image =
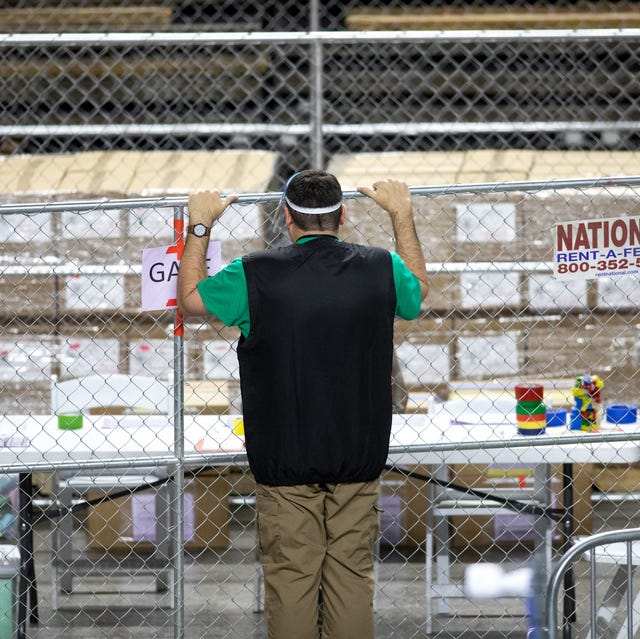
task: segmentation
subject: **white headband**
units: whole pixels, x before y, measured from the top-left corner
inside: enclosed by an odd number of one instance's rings
[[[287,197],[285,195],[285,200],[288,206],[298,212],[305,214],[316,214],[316,215],[328,213],[336,211],[342,204],[341,201],[331,206],[314,208],[302,207],[295,204]]]

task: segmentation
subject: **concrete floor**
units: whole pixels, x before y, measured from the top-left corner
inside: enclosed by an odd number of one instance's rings
[[[255,573],[253,542],[254,535],[250,520],[240,514],[234,521],[232,548],[222,552],[207,551],[185,559],[184,617],[174,615],[169,605],[169,596],[154,593],[154,580],[150,576],[135,578],[133,582],[120,576],[109,576],[105,579],[85,578],[77,588],[86,594],[75,593],[61,600],[62,607],[54,612],[51,607],[50,531],[48,523],[38,524],[35,535],[35,544],[40,624],[28,626],[28,639],[126,639],[166,639],[177,637],[188,639],[267,639],[262,614],[253,612]],[[378,594],[376,598],[376,631],[378,639],[409,639],[425,637],[424,576],[424,554],[420,552],[408,556],[382,548],[382,559],[378,569]],[[454,601],[451,615],[437,615],[432,636],[438,639],[496,639],[500,637],[525,639],[526,631],[522,600],[504,599],[476,603],[461,599]],[[598,504],[594,521],[595,530],[629,526],[638,508],[631,503],[621,508]],[[576,565],[578,616],[573,637],[585,637],[589,614],[587,562]],[[513,552],[507,556],[487,554],[482,560],[502,562],[506,571],[522,565],[527,561],[526,551]],[[465,564],[455,560],[452,569],[454,578],[462,580]],[[606,586],[609,573],[602,573],[599,590]],[[115,588],[127,590],[125,594],[112,594]],[[464,561],[474,561],[474,557],[459,557]]]

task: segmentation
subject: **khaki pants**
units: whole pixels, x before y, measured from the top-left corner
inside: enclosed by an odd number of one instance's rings
[[[374,545],[379,531],[378,503],[379,479],[368,483],[318,484],[284,487],[257,486],[257,521],[259,552],[265,580],[265,612],[269,639],[318,639],[319,594],[322,590],[322,639],[372,639],[374,635],[373,605],[374,585]]]

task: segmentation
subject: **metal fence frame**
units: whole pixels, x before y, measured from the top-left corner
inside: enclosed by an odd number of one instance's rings
[[[172,477],[171,522],[170,534],[173,548],[172,565],[175,581],[173,618],[174,638],[184,637],[184,562],[181,550],[183,543],[184,504],[180,498],[183,486],[183,472],[189,464],[244,464],[247,458],[240,453],[186,454],[184,447],[183,399],[184,385],[184,349],[181,317],[177,313],[174,335],[174,452],[165,459],[156,459],[152,462],[143,458],[125,461],[71,462],[54,465],[44,463],[0,468],[3,472],[24,473],[47,469],[86,470],[93,468],[149,467],[166,463]],[[617,186],[640,187],[640,176],[581,180],[561,180],[545,182],[526,182],[471,184],[429,187],[412,187],[412,195],[431,196],[459,193],[475,194],[523,191],[530,193],[552,189],[613,187]],[[172,198],[152,198],[8,205],[0,205],[0,216],[17,213],[26,215],[46,212],[107,210],[111,209],[155,207],[173,209],[174,229],[179,228],[187,201],[184,197]],[[532,263],[490,263],[470,264],[461,262],[452,264],[437,263],[427,264],[428,272],[435,273],[472,269],[478,271],[507,270],[533,272],[553,272],[553,264],[548,262]],[[45,265],[30,264],[18,265],[14,264],[0,265],[0,274],[69,274],[69,267],[60,263]],[[640,441],[640,434],[614,433],[595,433],[589,436],[593,444],[620,441]],[[237,205],[278,201],[280,193],[240,195]],[[573,436],[548,437],[536,444],[550,446],[575,441]],[[514,447],[514,441],[488,443],[486,448]],[[557,571],[562,570],[579,551],[573,549],[563,560]],[[453,447],[445,443],[429,447],[429,450],[448,451]],[[356,191],[346,191],[343,196],[348,199],[362,197]],[[523,438],[516,446],[531,446],[527,438]],[[550,596],[557,597],[557,586],[555,582]],[[391,452],[407,452],[402,447],[394,447]],[[91,267],[86,267],[83,272],[92,273]],[[478,444],[470,443],[469,448],[478,448]],[[180,242],[181,237],[178,232],[175,239]],[[100,267],[99,272],[104,273],[105,269]]]
[[[267,33],[247,32],[187,33],[183,32],[16,34],[0,34],[0,48],[113,47],[138,45],[225,46],[298,44],[309,48],[310,73],[308,80],[311,99],[308,119],[294,124],[265,123],[257,124],[222,123],[127,125],[119,124],[0,126],[0,136],[52,137],[64,139],[97,136],[109,139],[124,135],[141,135],[153,137],[202,135],[247,136],[251,138],[286,135],[309,140],[308,156],[311,164],[323,167],[326,154],[326,138],[331,137],[394,135],[415,137],[433,134],[547,133],[576,132],[640,131],[640,121],[571,121],[465,122],[353,122],[341,124],[325,123],[323,107],[325,87],[324,75],[325,45],[357,43],[396,43],[545,42],[572,41],[599,42],[640,41],[640,29],[405,31],[360,31],[320,32],[318,0],[309,0],[309,31],[305,33],[279,32]],[[243,464],[247,458],[239,453],[185,454],[183,432],[184,350],[183,338],[179,331],[180,319],[176,318],[174,334],[174,451],[165,458],[118,460],[107,462],[111,469],[165,465],[172,470],[171,533],[174,550],[172,560],[175,582],[173,617],[174,638],[184,637],[184,562],[182,557],[184,508],[180,496],[185,466],[192,464]],[[596,179],[449,185],[411,188],[412,194],[424,196],[513,192],[530,192],[565,188],[640,187],[640,176]],[[175,220],[180,220],[187,202],[186,197],[119,199],[9,205],[0,205],[0,215],[72,211],[78,212],[130,208],[168,208],[174,211]],[[547,273],[554,272],[551,262],[427,263],[429,273],[455,273],[460,271]],[[123,273],[123,267],[83,265],[80,269],[66,265],[60,260],[57,264],[9,263],[0,260],[0,275],[48,275]],[[640,434],[593,433],[589,438],[594,444],[621,441],[640,441]],[[241,194],[237,205],[278,201],[280,194]],[[56,470],[88,470],[105,467],[105,461],[95,462],[71,462],[55,465]],[[49,463],[5,466],[1,471],[26,473],[53,469]],[[572,549],[563,559],[554,575],[554,580],[581,551]],[[574,441],[571,436],[546,438],[540,445],[549,446]],[[428,449],[443,451],[452,450],[451,445],[439,444]],[[491,448],[513,446],[513,442],[491,443]],[[559,583],[554,582],[550,597],[557,597]],[[347,199],[360,197],[359,193],[350,191],[344,194]],[[125,272],[136,275],[137,267],[130,265]],[[619,537],[606,536],[607,541],[616,541]],[[529,446],[530,442],[523,438],[521,446]]]
[[[590,570],[590,620],[592,631],[596,628],[595,588],[595,576],[594,572],[595,560],[594,550],[607,544],[623,542],[626,547],[626,570],[627,588],[626,593],[628,637],[632,639],[633,602],[634,598],[631,583],[633,567],[632,562],[632,542],[640,540],[640,527],[622,530],[616,530],[595,534],[579,541],[568,550],[558,563],[550,575],[545,600],[545,622],[546,626],[543,630],[547,639],[556,639],[558,632],[558,598],[563,579],[570,570],[575,562],[585,553],[589,552]],[[570,636],[569,621],[564,619],[563,636]]]

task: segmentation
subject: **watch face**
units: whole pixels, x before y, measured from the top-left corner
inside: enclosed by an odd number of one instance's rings
[[[203,237],[207,235],[207,231],[208,231],[207,227],[203,224],[197,224],[193,226],[192,231],[195,236],[199,237]]]

